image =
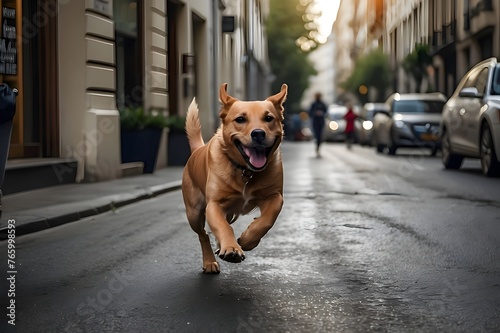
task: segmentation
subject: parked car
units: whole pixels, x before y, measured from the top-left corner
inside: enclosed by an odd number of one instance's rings
[[[373,144],[378,152],[382,152],[387,147],[390,155],[394,155],[399,147],[423,148],[429,148],[431,151],[431,155],[435,155],[440,148],[441,143],[439,139],[439,126],[441,118],[442,109],[446,101],[446,97],[440,93],[412,94],[406,94],[394,93],[387,99],[386,103],[388,111],[380,111],[375,115],[373,123]]]
[[[345,131],[346,123],[343,117],[346,113],[348,109],[343,105],[333,104],[328,107],[323,135],[324,140],[329,142],[344,141],[345,139]]]
[[[463,159],[467,157],[480,159],[483,173],[488,176],[500,176],[500,65],[495,58],[490,58],[477,64],[464,75],[453,94],[446,104],[443,110],[441,126],[441,132],[443,144],[442,153],[442,161],[446,169],[459,169],[463,163]]]
[[[358,133],[358,140],[359,144],[364,145],[372,145],[373,121],[375,114],[381,111],[388,112],[387,104],[383,103],[366,103],[361,110],[359,116],[360,121],[356,123],[356,129]]]

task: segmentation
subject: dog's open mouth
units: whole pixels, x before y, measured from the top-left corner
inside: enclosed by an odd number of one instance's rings
[[[239,140],[235,140],[235,144],[245,160],[249,168],[254,171],[258,171],[263,169],[266,165],[268,160],[269,155],[271,152],[274,145],[267,147],[261,145],[251,146],[244,146]]]

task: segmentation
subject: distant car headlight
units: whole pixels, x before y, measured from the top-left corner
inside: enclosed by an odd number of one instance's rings
[[[396,120],[395,123],[394,123],[397,128],[401,128],[400,129],[405,127],[405,123],[404,122],[400,120]]]
[[[362,125],[365,130],[369,130],[373,128],[373,122],[369,120],[366,120],[365,122],[364,120]]]
[[[329,124],[329,128],[333,131],[335,131],[339,129],[339,124],[335,121],[330,121]]]
[[[309,128],[305,127],[306,128],[302,128],[301,133],[304,137],[310,137],[312,136],[312,132]]]

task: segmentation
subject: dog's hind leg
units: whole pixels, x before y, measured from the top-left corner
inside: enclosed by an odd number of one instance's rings
[[[202,251],[203,259],[203,273],[210,274],[216,274],[220,273],[220,268],[212,249],[209,237],[205,229],[205,216],[204,211],[198,211],[194,209],[187,209],[187,216],[189,223],[191,227],[198,235]]]

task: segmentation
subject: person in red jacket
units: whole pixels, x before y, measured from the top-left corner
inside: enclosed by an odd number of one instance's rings
[[[355,120],[356,120],[358,116],[354,113],[353,108],[354,107],[350,104],[347,105],[348,110],[344,116],[342,117],[345,119],[346,123],[345,131],[346,139],[346,144],[348,149],[351,149],[351,146],[354,140],[355,134]]]

